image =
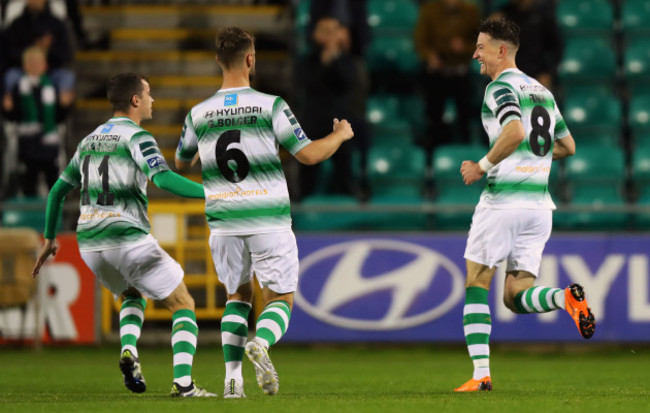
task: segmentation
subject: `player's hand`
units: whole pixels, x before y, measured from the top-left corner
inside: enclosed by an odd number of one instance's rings
[[[333,120],[333,132],[339,133],[343,135],[343,140],[346,141],[350,139],[355,135],[350,124],[347,120],[344,119],[340,121],[335,117]]]
[[[460,170],[463,180],[466,185],[470,185],[475,182],[479,180],[484,174],[484,173],[479,166],[478,163],[468,160],[462,162]]]
[[[46,239],[44,244],[38,256],[35,264],[32,271],[32,277],[35,278],[39,273],[42,266],[47,259],[50,255],[55,256],[58,250],[58,246],[55,240]]]

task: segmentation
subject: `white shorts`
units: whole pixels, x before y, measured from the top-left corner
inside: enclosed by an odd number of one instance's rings
[[[178,286],[182,282],[184,273],[180,265],[167,254],[150,234],[144,241],[122,247],[109,249],[101,251],[81,251],[81,256],[84,261],[97,277],[101,283],[117,297],[131,286],[149,298],[156,300],[162,300],[168,297]]]
[[[481,207],[477,207],[473,216],[464,257],[468,260],[491,267],[496,267],[499,262],[507,259],[506,271],[526,271],[537,277],[543,252],[546,243],[550,236],[552,227],[552,210],[546,209],[493,209]]]
[[[254,272],[261,287],[265,287],[279,294],[294,292],[297,287],[299,267],[297,244],[293,232],[289,231],[250,235],[211,235],[209,241],[215,267],[220,282],[225,285],[228,294],[234,294],[239,286],[249,283]]]

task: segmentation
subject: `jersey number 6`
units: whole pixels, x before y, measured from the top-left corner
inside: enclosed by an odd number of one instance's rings
[[[229,130],[220,135],[217,141],[215,152],[218,167],[226,180],[233,183],[237,183],[243,181],[250,171],[250,164],[245,154],[240,149],[234,148],[229,148],[230,144],[241,142],[241,130]]]

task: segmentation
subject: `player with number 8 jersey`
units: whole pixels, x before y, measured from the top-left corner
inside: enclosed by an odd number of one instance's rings
[[[552,94],[536,80],[517,69],[515,58],[519,45],[519,27],[509,20],[487,19],[480,25],[474,57],[481,65],[481,74],[489,76],[492,82],[487,86],[482,111],[483,126],[489,136],[490,150],[480,161],[464,160],[459,171],[466,186],[473,184],[486,174],[487,182],[473,216],[464,256],[467,268],[465,305],[463,311],[463,327],[469,354],[475,367],[472,378],[454,391],[491,391],[493,385],[490,373],[490,348],[491,320],[488,298],[489,287],[500,262],[506,261],[503,301],[511,311],[521,314],[542,313],[566,308],[584,338],[590,338],[594,334],[595,320],[588,306],[582,286],[574,284],[565,289],[544,287],[533,285],[539,273],[544,246],[551,235],[553,202],[548,189],[548,182],[552,161],[575,154],[575,143],[565,124]]]
[[[492,147],[501,134],[502,126],[514,119],[520,120],[525,127],[527,135],[515,151],[492,168],[487,173],[487,183],[481,198],[480,204],[494,208],[516,208],[551,209],[555,208],[548,189],[548,181],[553,157],[552,142],[570,135],[551,92],[535,80],[517,69],[506,69],[492,82],[486,88],[482,114],[482,121]]]

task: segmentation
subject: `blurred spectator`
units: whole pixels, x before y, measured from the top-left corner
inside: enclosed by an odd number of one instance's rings
[[[370,40],[370,29],[367,20],[367,15],[366,0],[312,0],[310,6],[310,24],[308,28],[308,33],[312,33],[318,21],[324,17],[331,17],[335,18],[344,26],[348,28],[349,32],[349,52],[356,57],[363,57],[365,53]]]
[[[25,171],[19,179],[19,186],[25,196],[36,196],[39,175],[42,171],[49,189],[54,184],[59,174],[57,163],[61,141],[57,123],[61,121],[64,112],[62,107],[57,100],[57,93],[47,73],[47,62],[45,53],[39,46],[34,46],[27,49],[23,54],[23,73],[11,90],[3,96],[2,106],[5,114],[8,119],[17,123],[18,159]],[[12,186],[11,191],[18,190]]]
[[[359,151],[359,168],[362,173],[366,170],[367,154],[370,138],[369,127],[365,119],[368,95],[370,87],[370,80],[365,61],[365,56],[371,37],[367,13],[366,0],[311,0],[310,7],[310,22],[308,29],[312,46],[314,41],[312,34],[318,21],[325,17],[334,17],[349,32],[344,37],[346,51],[350,53],[355,60],[357,79],[351,87],[350,116],[347,118],[353,126],[355,133],[355,137],[351,143]],[[360,188],[365,188],[365,176],[361,176]]]
[[[474,118],[472,96],[472,79],[469,72],[472,57],[475,47],[475,41],[481,14],[475,4],[462,0],[441,0],[422,3],[415,31],[415,44],[417,52],[424,63],[423,90],[426,102],[428,125],[427,137],[423,143],[427,150],[431,150],[436,146],[452,142],[452,135],[443,122],[443,115],[447,98],[453,98],[456,107],[459,141],[470,142],[470,120]]]
[[[353,111],[352,104],[355,86],[360,81],[355,60],[347,49],[350,43],[349,32],[335,17],[322,17],[317,21],[312,35],[314,43],[312,51],[298,62],[296,73],[296,82],[303,95],[300,118],[307,135],[312,138],[326,135],[331,131],[333,118],[350,119]],[[331,193],[353,194],[356,189],[353,181],[351,149],[350,145],[343,145],[331,158],[334,165],[334,173],[327,191]],[[300,174],[301,186],[301,197],[312,194],[319,170],[318,166],[304,166]]]
[[[521,46],[517,54],[517,65],[522,71],[535,78],[548,89],[552,88],[556,74],[556,70],[562,58],[563,46],[556,19],[555,2],[544,0],[511,0],[490,17],[496,18],[505,17],[514,22],[521,28],[520,37]]]
[[[47,52],[47,64],[50,76],[60,95],[60,101],[65,106],[70,105],[74,98],[74,85],[75,79],[73,71],[69,68],[73,59],[73,52],[72,43],[65,22],[52,15],[46,0],[27,0],[25,8],[21,16],[15,19],[5,31],[3,38],[7,69],[4,75],[4,91],[11,91],[22,75],[21,64],[21,56],[26,49],[32,46],[38,46]]]

